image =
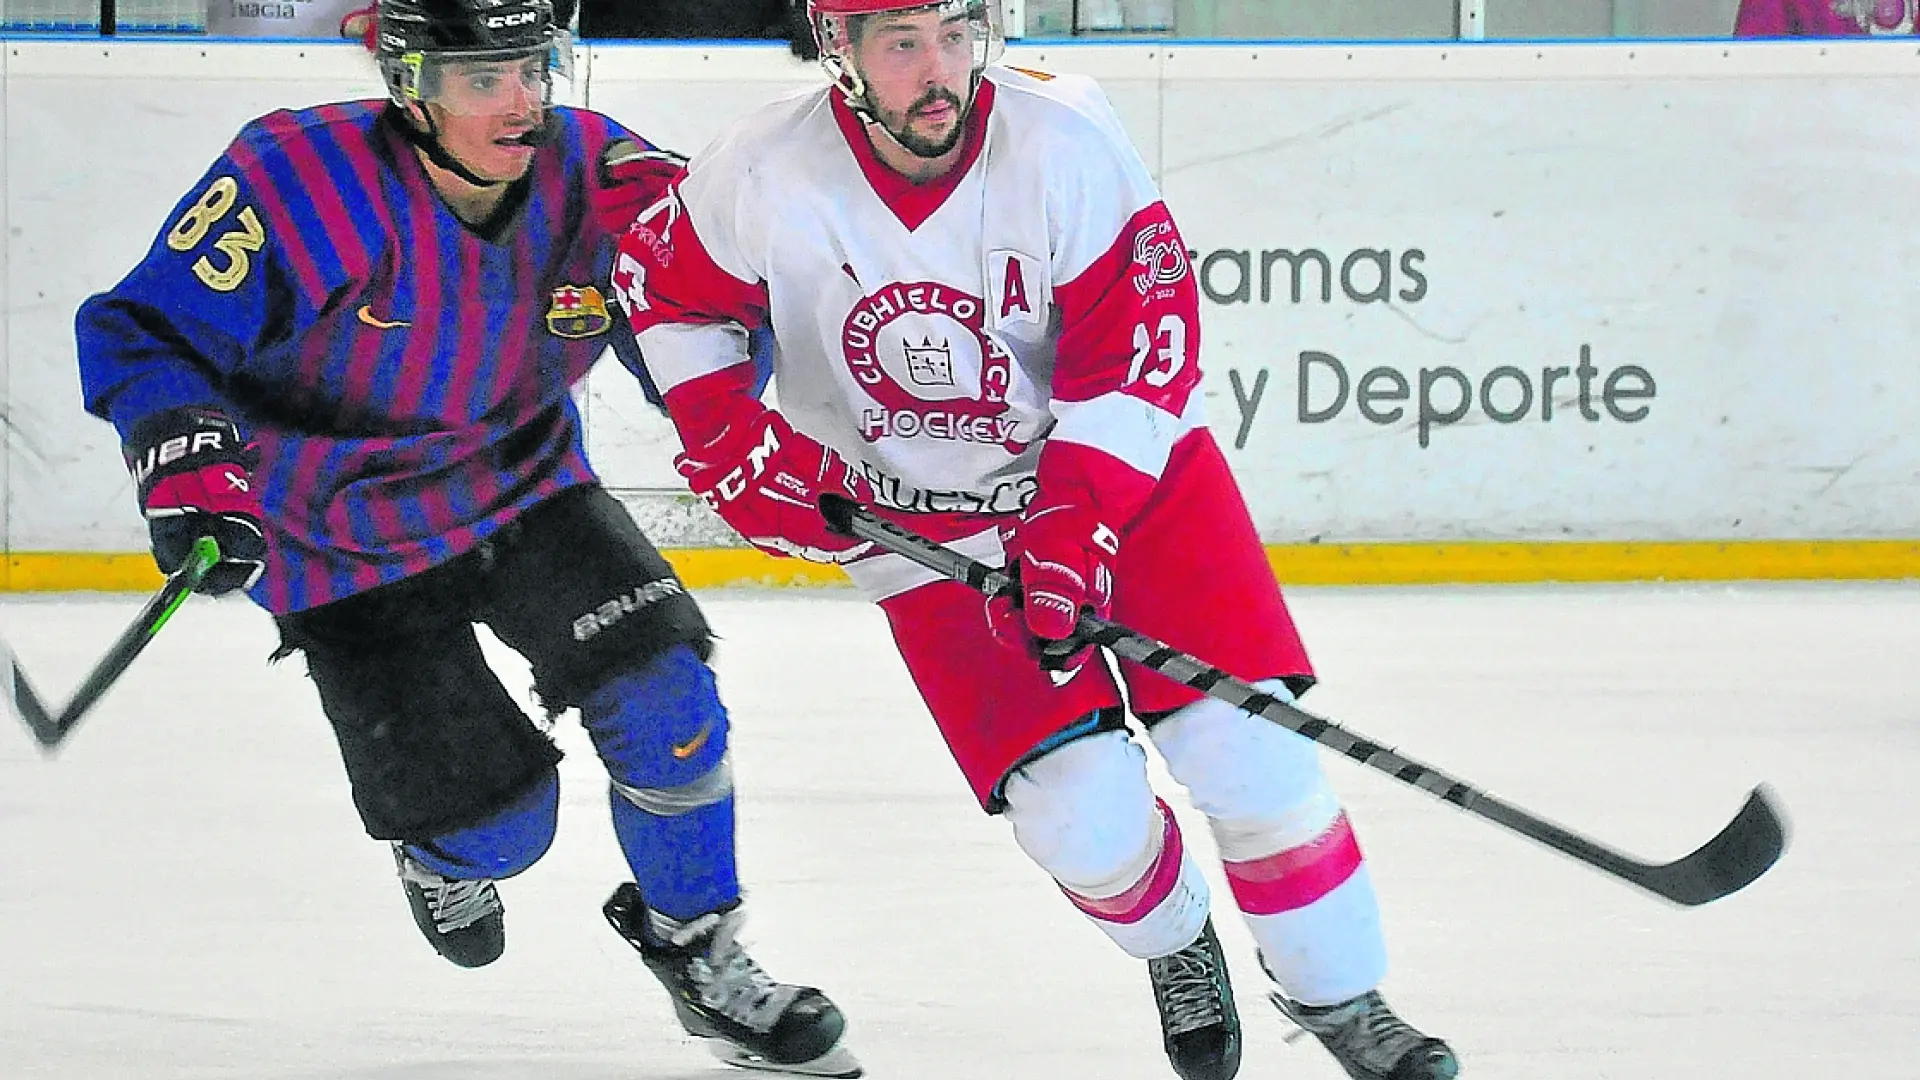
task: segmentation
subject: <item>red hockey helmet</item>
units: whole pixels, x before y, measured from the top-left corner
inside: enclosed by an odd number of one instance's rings
[[[974,42],[973,83],[976,88],[983,70],[1003,53],[1004,47],[999,0],[808,0],[809,23],[819,48],[821,64],[845,96],[848,104],[870,122],[875,118],[867,98],[865,82],[852,58],[857,28],[862,17],[891,13],[927,11],[938,12],[945,18],[966,17]]]

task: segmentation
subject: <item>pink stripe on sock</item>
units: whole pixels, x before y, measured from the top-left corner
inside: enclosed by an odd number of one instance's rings
[[[1097,899],[1083,896],[1061,886],[1063,892],[1074,905],[1092,917],[1113,923],[1132,924],[1140,921],[1168,897],[1178,880],[1183,859],[1181,835],[1169,807],[1162,800],[1156,800],[1157,809],[1164,822],[1160,853],[1139,882],[1119,895]]]
[[[1224,863],[1227,881],[1241,911],[1251,915],[1268,915],[1300,909],[1320,899],[1350,878],[1362,863],[1362,855],[1345,813],[1340,814],[1323,834],[1306,844],[1255,860]]]

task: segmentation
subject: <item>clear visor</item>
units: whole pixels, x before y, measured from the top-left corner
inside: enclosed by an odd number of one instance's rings
[[[443,53],[410,53],[403,58],[409,77],[408,96],[425,104],[434,104],[451,114],[469,117],[511,117],[540,112],[554,101],[556,82],[569,83],[571,75],[571,53],[566,35],[562,34],[553,47],[514,55]]]
[[[999,21],[999,4],[990,0],[947,0],[918,7],[877,14],[849,15],[821,14],[814,28],[824,62],[839,82],[857,82],[886,74],[889,67],[911,67],[931,56],[956,65],[965,62],[975,76],[1000,57],[1004,49],[1004,38]]]

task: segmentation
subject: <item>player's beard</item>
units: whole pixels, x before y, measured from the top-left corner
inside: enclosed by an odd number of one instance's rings
[[[951,91],[943,87],[936,87],[929,90],[905,110],[891,117],[882,113],[883,127],[896,142],[916,156],[925,159],[939,158],[952,150],[959,142],[965,132],[967,103]],[[911,131],[909,125],[915,112],[943,102],[951,106],[954,118],[951,130],[938,140],[926,138]]]

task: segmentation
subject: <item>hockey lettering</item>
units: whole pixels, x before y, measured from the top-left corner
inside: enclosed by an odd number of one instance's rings
[[[1375,366],[1355,375],[1345,361],[1327,352],[1301,351],[1296,368],[1295,420],[1302,425],[1334,422],[1350,409],[1368,423],[1383,426],[1403,424],[1414,431],[1419,448],[1429,448],[1437,431],[1457,424],[1487,421],[1500,425],[1565,420],[1572,411],[1584,422],[1640,423],[1649,417],[1657,392],[1657,381],[1648,369],[1635,363],[1604,369],[1594,363],[1592,345],[1582,344],[1575,364],[1526,369],[1503,364],[1476,375],[1450,365],[1404,371],[1389,365]],[[1270,372],[1261,367],[1249,381],[1237,368],[1227,374],[1240,417],[1233,446],[1243,449],[1267,392]]]
[[[575,641],[585,642],[629,616],[666,598],[685,594],[678,580],[662,579],[638,587],[629,592],[623,593],[573,620],[572,628]]]
[[[990,444],[1002,444],[1012,440],[1018,428],[1017,421],[1007,417],[989,417],[934,410],[922,411],[867,409],[861,415],[861,435],[869,442],[885,437],[912,438],[922,436],[949,441]]]
[[[537,13],[531,9],[519,12],[486,17],[483,24],[490,29],[503,29],[532,24],[537,19]]]

